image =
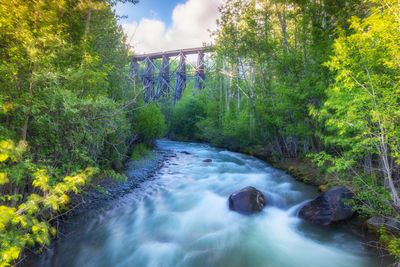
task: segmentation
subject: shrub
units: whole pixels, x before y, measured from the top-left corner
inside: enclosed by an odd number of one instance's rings
[[[152,103],[144,106],[139,109],[134,116],[134,127],[138,135],[140,140],[147,143],[150,143],[156,139],[163,137],[166,128],[164,116],[159,109],[156,104]]]
[[[150,149],[147,145],[143,143],[139,143],[134,146],[133,151],[131,156],[131,160],[135,161],[140,159],[146,156],[150,153]]]

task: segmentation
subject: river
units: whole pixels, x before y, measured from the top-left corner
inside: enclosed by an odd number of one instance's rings
[[[380,266],[380,261],[376,255],[363,247],[361,240],[343,227],[331,229],[311,225],[297,218],[296,214],[302,204],[318,195],[316,189],[296,181],[284,172],[273,168],[266,163],[250,156],[211,147],[205,144],[185,143],[161,140],[157,144],[160,149],[172,150],[177,156],[169,159],[151,180],[143,182],[141,186],[113,203],[112,208],[85,219],[66,237],[58,241],[53,253],[48,260],[40,262],[41,266],[95,267],[150,266],[199,266],[203,267],[220,266],[234,267],[244,266],[299,267]],[[251,216],[244,216],[228,209],[228,198],[231,193],[247,186],[253,186],[263,192],[267,201],[267,205],[262,212]],[[207,158],[212,159],[211,163],[202,162]]]

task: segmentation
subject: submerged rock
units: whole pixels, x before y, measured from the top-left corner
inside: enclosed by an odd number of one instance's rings
[[[192,155],[192,153],[185,151],[180,151],[180,153],[187,155]]]
[[[266,204],[264,196],[260,191],[253,187],[249,186],[231,194],[229,198],[229,207],[230,209],[246,215],[254,213],[259,212],[263,209]]]
[[[202,161],[204,162],[212,162],[212,159],[206,159],[204,160]]]
[[[352,205],[345,203],[345,201],[351,199],[354,195],[351,191],[346,188],[342,187],[333,187],[323,193],[315,199],[309,202],[302,207],[299,212],[299,217],[311,223],[326,226],[330,225],[334,223],[348,219],[352,217],[354,213],[352,209]]]

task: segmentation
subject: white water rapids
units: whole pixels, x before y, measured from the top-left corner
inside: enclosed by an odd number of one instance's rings
[[[304,202],[317,196],[316,189],[298,182],[288,175],[253,157],[214,148],[203,144],[183,143],[163,140],[158,142],[159,148],[173,150],[177,156],[168,160],[153,179],[145,182],[137,189],[115,202],[114,208],[90,219],[85,225],[77,225],[74,233],[60,241],[50,261],[42,265],[77,267],[179,266],[195,266],[208,267],[215,266],[240,267],[244,266],[299,267],[379,266],[380,261],[373,253],[363,248],[360,240],[343,228],[333,229],[317,227],[304,222],[295,217],[299,208]],[[231,193],[247,186],[254,186],[266,196],[267,205],[262,212],[251,216],[245,216],[229,210],[228,205],[228,198]],[[202,162],[208,158],[212,159],[211,163]],[[190,155],[181,152],[186,150]]]

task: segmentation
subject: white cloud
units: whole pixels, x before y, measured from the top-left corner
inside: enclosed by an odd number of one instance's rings
[[[215,30],[216,26],[216,21],[219,17],[218,6],[220,6],[223,0],[189,0],[185,3],[176,5],[172,15],[172,25],[167,29],[164,22],[156,19],[142,19],[139,23],[135,22],[130,24],[123,24],[122,26],[128,37],[128,41],[136,53],[146,53],[164,51],[202,46],[204,42],[208,43],[212,41],[209,30]]]

